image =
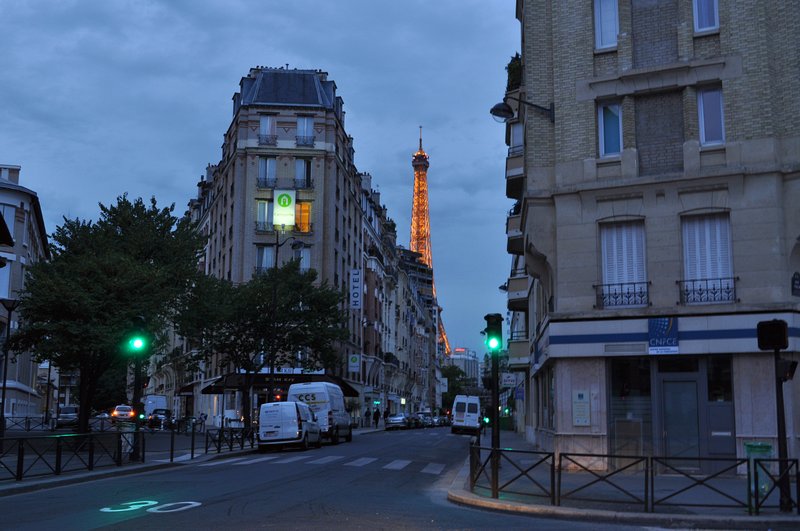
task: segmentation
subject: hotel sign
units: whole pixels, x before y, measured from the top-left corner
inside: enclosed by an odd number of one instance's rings
[[[361,273],[361,269],[352,269],[350,276],[350,308],[354,310],[360,310],[362,307],[362,300],[363,286]]]
[[[295,190],[274,190],[275,203],[273,210],[273,224],[276,228],[283,226],[295,226]]]
[[[679,354],[678,327],[678,319],[674,317],[670,318],[652,318],[648,319],[648,354]]]

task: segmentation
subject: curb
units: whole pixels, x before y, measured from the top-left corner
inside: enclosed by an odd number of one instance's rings
[[[529,504],[483,497],[472,493],[468,488],[469,460],[468,458],[447,492],[447,499],[456,504],[501,512],[568,520],[626,524],[655,525],[668,528],[683,527],[710,529],[733,529],[778,528],[797,529],[800,525],[800,517],[729,516],[685,515],[612,511],[608,510],[586,509],[546,505]]]
[[[119,467],[107,468],[97,471],[81,471],[69,476],[50,477],[43,479],[35,479],[15,483],[6,487],[0,485],[0,498],[25,493],[99,480],[150,472],[166,468],[182,466],[189,463],[200,463],[239,455],[243,453],[249,453],[254,450],[248,448],[244,450],[236,450],[224,453],[204,454],[197,456],[194,460],[177,462],[164,462],[136,464]]]

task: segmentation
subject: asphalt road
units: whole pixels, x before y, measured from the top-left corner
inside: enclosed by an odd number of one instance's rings
[[[10,496],[0,499],[2,529],[250,529],[272,528],[295,529],[582,529],[618,529],[625,526],[552,520],[487,511],[454,505],[446,500],[447,490],[466,459],[469,437],[452,435],[447,428],[372,433],[356,436],[352,442],[305,451],[289,450],[250,454],[200,463],[190,462],[172,468]]]

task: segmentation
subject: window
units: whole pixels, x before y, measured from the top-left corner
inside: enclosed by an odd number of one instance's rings
[[[313,117],[297,116],[297,132],[296,139],[297,145],[308,146],[314,146]]]
[[[260,115],[259,140],[259,145],[275,145],[276,143],[277,137],[275,133],[275,117],[271,115]]]
[[[274,246],[257,246],[257,255],[256,272],[263,272],[267,269],[275,266],[275,261]]]
[[[309,188],[311,179],[311,159],[301,159],[299,158],[295,160],[295,186],[301,188]]]
[[[271,201],[261,200],[257,200],[256,225],[256,230],[264,231],[268,231],[272,230],[272,224],[273,206]]]
[[[524,139],[523,134],[524,130],[522,122],[516,122],[511,124],[510,129],[510,139],[509,156],[520,155],[523,153],[524,145]]]
[[[647,285],[644,223],[640,220],[631,222],[605,223],[600,226],[603,283],[598,293],[598,307],[621,306],[636,306],[645,305],[649,302]]]
[[[681,283],[681,302],[686,303],[715,303],[736,301],[731,248],[731,239],[728,213],[686,217],[682,218],[682,230],[684,253],[684,272],[685,278]]]
[[[276,157],[260,157],[259,160],[258,186],[262,188],[274,188],[276,185]]]
[[[700,129],[700,145],[719,144],[724,143],[724,127],[722,93],[721,88],[716,88],[703,89],[698,91],[698,110]]]
[[[594,6],[595,28],[595,45],[596,49],[612,48],[617,45],[618,23],[617,4],[619,0],[594,0]]]
[[[294,250],[294,256],[293,258],[299,262],[300,272],[307,272],[310,268],[310,254],[311,250],[310,247],[302,247]]]
[[[295,230],[299,232],[311,232],[311,202],[298,201],[296,204],[295,219]]]
[[[616,155],[621,154],[622,144],[622,136],[621,109],[619,104],[603,104],[598,107],[598,126],[600,153],[601,157]]]
[[[719,29],[718,10],[718,0],[693,0],[694,27],[695,31],[703,31]]]

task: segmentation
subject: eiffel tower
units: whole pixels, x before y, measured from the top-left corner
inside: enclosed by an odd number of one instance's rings
[[[410,239],[410,250],[419,253],[423,262],[432,270],[432,289],[434,303],[438,305],[436,301],[436,290],[433,275],[430,230],[427,172],[429,165],[429,158],[422,145],[422,127],[420,126],[419,150],[413,155],[412,162],[414,173],[414,184]],[[442,310],[439,306],[438,333],[438,341],[446,356],[451,356],[451,348],[444,327],[441,315]]]

